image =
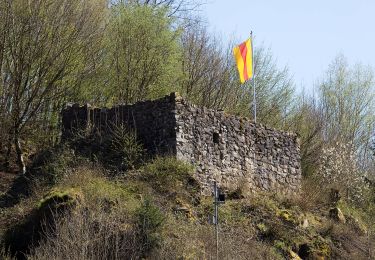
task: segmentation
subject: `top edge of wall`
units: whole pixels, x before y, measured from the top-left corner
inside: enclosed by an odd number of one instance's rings
[[[247,122],[254,125],[258,128],[262,128],[266,130],[276,131],[285,135],[299,137],[297,133],[285,131],[267,126],[263,124],[258,122],[256,123],[251,119],[247,117],[240,116],[228,113],[221,109],[216,110],[194,104],[185,99],[177,92],[171,92],[170,94],[160,98],[138,101],[132,104],[120,104],[110,107],[97,107],[93,106],[88,103],[81,105],[77,103],[67,103],[63,110],[76,109],[98,109],[103,110],[110,109],[114,109],[122,107],[131,107],[136,106],[141,104],[157,102],[164,101],[173,103],[174,102],[180,103],[197,108],[203,109],[205,111],[210,112],[223,113],[224,116],[233,118],[238,120]]]

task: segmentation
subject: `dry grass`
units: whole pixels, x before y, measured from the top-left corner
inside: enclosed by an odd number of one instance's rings
[[[32,259],[137,259],[147,256],[159,242],[158,230],[163,218],[158,208],[149,201],[145,201],[122,184],[106,178],[99,169],[95,169],[88,167],[80,167],[58,185],[54,190],[79,189],[83,196],[79,205],[63,216],[55,215],[52,224],[52,228],[46,226],[42,241],[38,247],[34,248],[28,257]]]
[[[292,203],[298,206],[304,211],[316,211],[326,207],[330,205],[329,196],[329,189],[325,187],[324,189],[317,180],[313,178],[307,178],[302,181],[302,187],[300,192],[297,196],[292,199]]]
[[[15,258],[9,255],[4,248],[0,248],[0,259],[5,260],[15,260]]]
[[[139,250],[137,235],[126,215],[114,214],[109,214],[103,209],[89,210],[81,205],[79,208],[62,218],[56,218],[54,224],[55,228],[53,232],[49,231],[45,232],[43,238],[43,242],[36,248],[31,253],[28,257],[30,259],[110,259],[123,259],[130,258],[134,259],[139,258],[142,251]]]
[[[216,238],[214,226],[205,224],[199,224],[193,221],[189,222],[170,217],[165,225],[163,234],[164,240],[160,248],[154,252],[153,259],[216,259]],[[242,228],[228,228],[223,226],[219,230],[219,259],[249,259],[250,255],[252,259],[278,259],[279,256],[271,246],[257,241],[255,237]]]

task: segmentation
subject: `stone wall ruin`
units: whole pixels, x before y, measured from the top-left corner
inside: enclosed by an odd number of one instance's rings
[[[253,122],[246,118],[226,114],[222,111],[217,111],[193,105],[180,97],[175,93],[157,100],[137,102],[133,105],[123,105],[110,108],[93,108],[87,105],[83,106],[75,105],[69,106],[62,111],[63,125],[62,138],[66,139],[71,137],[77,129],[84,130],[88,128],[103,132],[108,132],[108,125],[120,122],[136,130],[137,136],[149,154],[154,155],[162,155],[169,154],[194,165],[196,169],[195,177],[199,180],[204,191],[210,191],[214,180],[218,182],[221,187],[232,189],[243,187],[253,192],[260,191],[267,191],[283,193],[294,193],[299,190],[301,181],[301,171],[299,142],[296,134],[279,131]]]

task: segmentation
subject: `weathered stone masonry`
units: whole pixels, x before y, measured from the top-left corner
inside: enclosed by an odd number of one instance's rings
[[[69,138],[76,129],[84,130],[89,129],[95,129],[95,131],[108,132],[108,128],[111,124],[124,123],[137,131],[137,135],[150,155],[170,154],[195,165],[196,169],[196,176],[205,191],[211,190],[212,180],[217,180],[221,186],[233,189],[240,186],[255,191],[270,191],[286,193],[292,193],[299,190],[301,178],[300,153],[297,134],[278,131],[253,122],[248,119],[205,108],[201,108],[191,104],[179,97],[175,92],[168,96],[157,100],[139,102],[133,105],[118,106],[113,108],[92,108],[88,105],[84,106],[72,105],[63,110],[63,138]]]

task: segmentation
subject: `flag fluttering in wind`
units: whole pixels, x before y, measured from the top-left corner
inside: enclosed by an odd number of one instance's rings
[[[253,110],[254,122],[258,121],[257,120],[256,97],[256,87],[254,74],[253,57],[253,33],[251,30],[250,38],[233,49],[234,56],[237,66],[239,74],[241,84],[250,79],[252,79],[253,87]]]
[[[239,74],[241,83],[243,83],[247,80],[252,78],[253,76],[253,60],[252,41],[250,37],[249,39],[237,46],[233,49],[234,55],[236,61]]]

